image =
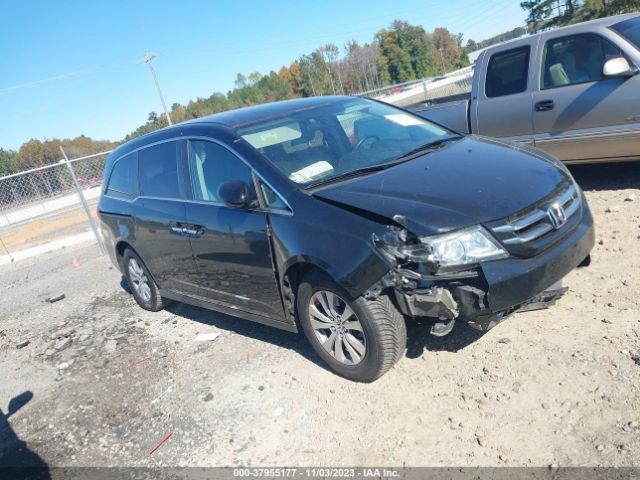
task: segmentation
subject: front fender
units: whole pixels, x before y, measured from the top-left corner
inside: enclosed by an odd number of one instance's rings
[[[272,215],[270,219],[273,240],[274,258],[279,277],[280,285],[283,285],[285,274],[289,268],[297,264],[310,264],[323,270],[349,293],[355,298],[362,294],[389,272],[390,267],[376,251],[371,239],[374,233],[381,235],[387,227],[320,201],[314,201],[313,222],[301,217]]]

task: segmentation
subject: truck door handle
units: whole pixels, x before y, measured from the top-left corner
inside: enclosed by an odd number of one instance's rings
[[[539,102],[535,104],[535,111],[541,112],[542,111],[548,111],[553,109],[554,108],[554,104],[553,100],[545,100]]]

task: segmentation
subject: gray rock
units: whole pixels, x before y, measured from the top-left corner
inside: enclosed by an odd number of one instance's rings
[[[59,301],[65,298],[65,294],[64,293],[60,293],[62,294],[55,295],[47,298],[46,301],[50,303],[54,303]]]
[[[21,349],[25,347],[30,344],[30,340],[26,339],[24,340],[18,341],[15,345],[16,349]]]
[[[117,340],[112,339],[105,342],[104,348],[108,351],[107,352],[111,353],[115,351],[118,343]]]
[[[71,361],[61,363],[57,366],[58,370],[65,370],[70,367],[73,363],[73,360],[69,360]]]
[[[53,348],[58,352],[63,350],[67,348],[71,345],[72,341],[70,338],[66,337],[61,339],[55,343]]]
[[[498,340],[498,343],[505,344],[511,343],[511,340],[509,338],[505,337]]]

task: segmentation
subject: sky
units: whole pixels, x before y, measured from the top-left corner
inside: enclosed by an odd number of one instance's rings
[[[146,50],[156,55],[154,64],[168,106],[232,89],[237,73],[274,71],[326,43],[344,44],[352,38],[362,43],[372,41],[375,32],[399,18],[430,30],[442,26],[454,33],[463,33],[465,39],[482,40],[524,24],[525,14],[517,0],[206,0],[114,0],[100,1],[0,0],[2,27],[0,31],[0,148],[17,149],[28,139],[72,138],[82,134],[98,139],[119,140],[145,122],[150,111],[161,112],[162,108],[149,69],[142,59]]]

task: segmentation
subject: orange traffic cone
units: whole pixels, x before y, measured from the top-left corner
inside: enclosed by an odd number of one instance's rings
[[[80,263],[76,257],[77,256],[73,256],[71,261],[72,265],[74,268],[78,268],[80,267]]]

